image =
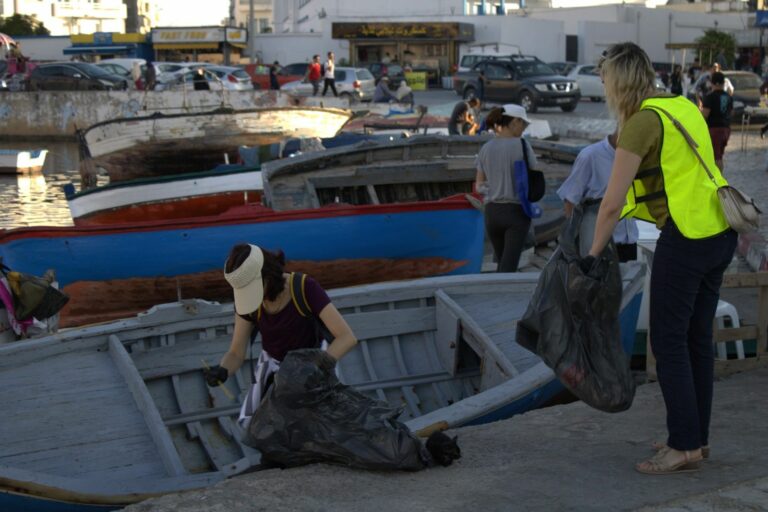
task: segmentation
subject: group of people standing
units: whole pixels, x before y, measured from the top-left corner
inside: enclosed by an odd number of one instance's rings
[[[654,70],[646,53],[632,42],[613,45],[604,53],[599,65],[609,107],[618,118],[617,132],[580,152],[571,174],[558,192],[565,202],[566,215],[578,204],[599,204],[591,243],[576,265],[586,276],[607,244],[613,240],[623,261],[636,258],[637,229],[632,218],[653,222],[660,230],[651,270],[650,307],[650,339],[666,409],[668,436],[649,446],[656,454],[635,465],[638,472],[658,475],[698,470],[700,460],[709,457],[714,365],[713,322],[724,272],[733,257],[738,235],[728,225],[717,197],[717,188],[727,183],[716,165],[716,153],[702,112],[694,103],[678,95],[656,91]],[[231,346],[218,365],[205,371],[210,386],[226,381],[245,361],[248,341],[256,329],[262,333],[263,356],[259,360],[259,376],[275,373],[288,350],[322,346],[314,324],[318,317],[331,333],[332,344],[323,343],[331,357],[338,360],[356,345],[356,337],[318,283],[308,277],[302,289],[312,314],[304,315],[290,295],[292,275],[285,272],[285,256],[245,243],[231,249],[223,274],[233,289],[236,314]],[[476,159],[476,190],[485,197],[485,226],[502,272],[515,272],[531,221],[522,204],[513,173],[515,162],[523,161],[530,170],[540,167],[533,151],[522,135],[530,121],[523,106],[510,104],[490,110],[485,122],[495,136],[482,147]],[[244,422],[258,401],[251,397],[243,403],[241,418]],[[724,82],[716,71],[712,76],[714,92],[724,90]],[[457,130],[474,121],[469,116],[457,114]],[[714,103],[705,99],[705,107],[711,116]],[[467,110],[480,105],[468,102]],[[695,141],[699,155],[688,139]],[[260,385],[269,386],[268,377]]]
[[[329,51],[327,54],[327,59],[321,64],[319,55],[314,55],[307,69],[305,77],[311,84],[313,89],[313,96],[317,96],[320,90],[320,85],[322,80],[323,86],[323,90],[321,95],[325,96],[329,88],[335,97],[339,95],[335,84],[335,58],[334,53]]]
[[[635,465],[639,473],[664,474],[698,470],[700,460],[709,457],[709,431],[714,373],[713,324],[723,275],[734,254],[738,234],[728,225],[717,197],[717,188],[727,183],[721,174],[723,149],[727,140],[726,121],[733,106],[721,71],[711,70],[711,89],[703,95],[700,107],[685,97],[655,90],[655,73],[646,52],[631,42],[612,46],[604,53],[599,66],[609,107],[618,118],[617,132],[581,151],[570,175],[557,192],[565,203],[566,215],[570,215],[575,205],[599,204],[591,243],[577,264],[586,275],[611,239],[617,245],[620,260],[636,259],[638,230],[633,218],[654,223],[661,230],[651,268],[650,313],[650,343],[657,362],[657,373],[666,407],[668,437],[652,444],[655,455]],[[501,272],[516,272],[525,238],[531,223],[520,199],[513,176],[514,162],[524,160],[531,169],[539,165],[526,141],[521,136],[529,122],[524,108],[513,104],[491,110],[485,122],[496,136],[482,147],[477,158],[476,190],[485,197],[485,226]],[[691,137],[699,149],[692,147],[687,139]]]

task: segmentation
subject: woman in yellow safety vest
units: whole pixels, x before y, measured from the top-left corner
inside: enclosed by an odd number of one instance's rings
[[[655,223],[661,231],[653,258],[650,294],[650,341],[657,363],[657,372],[666,407],[668,436],[666,442],[654,442],[655,455],[635,466],[639,472],[651,474],[665,474],[698,469],[699,461],[709,455],[709,432],[714,372],[713,325],[723,274],[733,257],[738,235],[727,224],[716,194],[717,187],[726,184],[715,164],[713,150],[706,123],[695,104],[683,97],[655,91],[653,69],[646,53],[634,43],[620,43],[604,52],[600,67],[609,107],[618,118],[619,137],[610,181],[599,211],[593,243],[588,255],[579,262],[582,269],[589,269],[609,240],[619,219],[628,216]],[[714,176],[714,182],[672,119],[677,120],[697,143],[701,158]]]

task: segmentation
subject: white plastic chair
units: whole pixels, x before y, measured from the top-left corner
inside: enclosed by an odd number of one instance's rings
[[[727,317],[730,321],[730,327],[736,328],[741,326],[737,310],[733,305],[723,300],[719,300],[715,316],[718,327],[721,328],[725,327],[725,320]],[[716,342],[717,359],[722,360],[727,360],[727,342]],[[744,359],[745,357],[743,342],[741,339],[732,341],[734,342],[738,359]]]

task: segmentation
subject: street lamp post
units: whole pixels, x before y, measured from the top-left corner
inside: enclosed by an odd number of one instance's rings
[[[248,40],[249,60],[251,64],[255,63],[255,40],[254,5],[254,0],[249,0],[248,30]]]

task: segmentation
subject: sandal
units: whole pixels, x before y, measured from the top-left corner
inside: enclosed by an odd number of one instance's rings
[[[635,469],[639,472],[652,475],[664,475],[668,474],[698,471],[700,468],[699,463],[702,459],[700,454],[697,459],[692,455],[692,451],[687,451],[677,452],[683,454],[684,458],[676,462],[672,462],[668,460],[668,456],[674,451],[667,447],[666,449],[662,449],[655,455],[649,459],[640,463],[636,464]]]
[[[666,443],[656,441],[652,441],[651,446],[652,450],[658,452],[663,449],[667,448]],[[706,445],[701,447],[702,455],[703,459],[708,459],[710,455],[710,446]]]

